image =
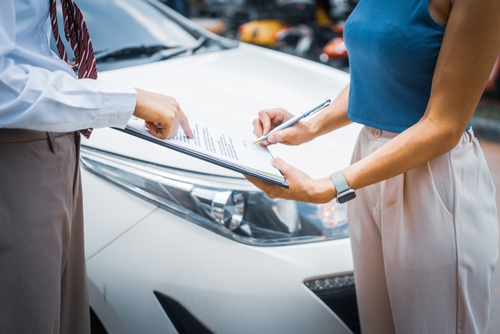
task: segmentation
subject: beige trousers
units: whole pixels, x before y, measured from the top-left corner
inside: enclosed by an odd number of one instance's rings
[[[82,201],[79,168],[79,133],[50,133],[24,130],[0,129],[0,333],[90,333],[90,326],[84,251]]]
[[[498,228],[494,186],[480,146],[471,131],[467,131],[453,150],[431,161],[400,175],[357,191],[357,198],[349,203],[348,211],[353,252],[358,305],[363,334],[416,333],[442,334],[453,333],[486,333],[489,318],[490,292],[489,284],[498,255]],[[361,132],[352,161],[358,161],[382,146],[397,134],[366,127]]]

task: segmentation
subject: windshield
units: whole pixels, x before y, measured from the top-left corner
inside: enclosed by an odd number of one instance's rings
[[[158,10],[158,8],[143,0],[79,0],[78,3],[84,15],[93,43],[95,53],[108,49],[115,49],[127,45],[164,45],[168,47],[180,46],[186,46],[196,43],[196,38],[171,20],[166,17],[164,13]]]
[[[232,46],[218,38],[209,37],[207,32],[195,26],[188,20],[182,17],[160,2],[152,0],[78,0],[78,4],[84,16],[91,37],[99,71],[122,67],[126,67],[188,54],[222,50]],[[61,9],[58,2],[58,17],[59,31],[63,33],[63,23]],[[68,43],[63,38],[70,61],[74,61],[73,53]],[[51,49],[56,50],[53,39],[52,40]]]

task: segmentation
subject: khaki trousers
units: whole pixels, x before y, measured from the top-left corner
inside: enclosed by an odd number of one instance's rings
[[[498,255],[498,228],[494,186],[480,146],[471,131],[467,131],[453,150],[408,172],[357,191],[358,197],[349,203],[348,209],[358,303],[362,332],[382,334],[396,333],[409,334],[486,333],[489,318],[490,292],[489,284]],[[366,127],[361,132],[353,158],[356,162],[382,146],[397,134]]]
[[[0,333],[90,333],[90,326],[84,251],[82,198],[79,168],[79,143],[80,137],[78,133],[50,133],[24,130],[0,129]]]

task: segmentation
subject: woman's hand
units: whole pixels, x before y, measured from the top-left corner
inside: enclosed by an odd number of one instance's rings
[[[171,97],[139,89],[136,88],[138,94],[137,97],[135,110],[133,114],[137,117],[145,120],[147,129],[155,136],[161,139],[171,138],[177,134],[179,126],[181,127],[189,138],[193,138],[193,133],[189,125],[188,120],[175,99]]]
[[[273,166],[280,170],[285,177],[289,185],[289,189],[260,180],[249,176],[244,176],[252,183],[267,194],[270,198],[280,198],[312,203],[326,203],[332,200],[336,195],[336,191],[330,178],[328,177],[320,179],[313,179],[303,172],[286,163],[281,158],[274,158],[271,162]]]
[[[311,140],[314,138],[309,122],[300,121],[290,127],[276,132],[269,136],[267,140],[261,143],[261,145],[266,146],[273,144],[280,143],[288,145],[298,145]],[[257,118],[253,121],[254,129],[254,133],[258,138],[268,133],[273,129],[284,122],[295,116],[282,108],[276,108],[274,109],[269,109],[261,110],[258,114],[259,118]]]

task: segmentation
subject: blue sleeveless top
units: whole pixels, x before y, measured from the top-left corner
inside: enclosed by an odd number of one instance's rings
[[[361,0],[347,20],[344,30],[345,41],[349,56],[351,80],[348,110],[348,116],[352,121],[391,132],[402,132],[420,120],[425,112],[429,99],[432,79],[444,32],[445,26],[434,21],[428,10],[428,0]]]

